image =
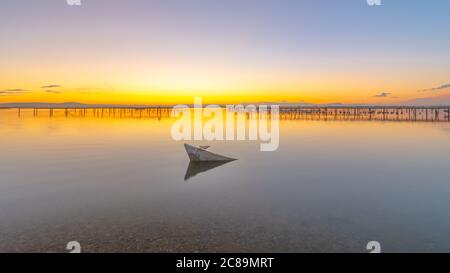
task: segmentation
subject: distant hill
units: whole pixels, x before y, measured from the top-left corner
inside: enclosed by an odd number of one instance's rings
[[[404,106],[402,107],[409,106],[413,107],[416,106],[431,106],[450,107],[450,94],[436,98],[423,98],[392,104],[394,103],[378,104],[350,104],[334,103],[326,104],[300,103],[274,102],[240,103],[244,105],[252,104],[259,105],[278,105],[281,107],[331,107],[329,108],[338,107],[381,107],[385,106],[389,107]],[[157,107],[171,107],[175,105],[160,105],[112,104],[86,104],[75,102],[54,103],[36,102],[27,102],[21,103],[15,102],[17,103],[0,103],[0,109],[11,108],[86,108],[134,108]],[[217,104],[221,107],[226,107],[226,104]],[[193,104],[184,104],[189,107],[193,107]],[[206,106],[207,104],[202,105]]]
[[[404,102],[404,104],[414,106],[450,106],[450,94],[439,94],[441,95],[430,97],[417,98],[415,99]]]
[[[53,103],[30,102],[24,103],[0,103],[0,108],[110,108],[114,107],[117,108],[134,107],[138,108],[141,107],[145,107],[156,106],[158,105],[136,105],[114,104],[86,104],[75,102]]]
[[[55,103],[46,103],[30,102],[28,103],[0,103],[0,108],[52,108],[68,108],[72,107],[75,108],[86,107],[87,105],[85,104],[73,102]]]
[[[156,107],[160,106],[163,107],[171,107],[174,105],[137,105],[115,104],[86,104],[75,102],[54,103],[30,102],[23,103],[0,103],[0,108],[65,108],[125,108]],[[247,102],[249,103],[240,103],[246,105],[252,104],[257,105],[278,105],[281,107],[311,107],[315,106],[328,107],[357,106],[365,106],[367,105],[357,104],[349,105],[337,103],[327,104],[300,103],[273,102],[263,102],[253,103]],[[221,107],[226,107],[226,104],[216,104]],[[193,104],[184,104],[189,107],[193,107]],[[207,104],[202,105],[206,106]]]

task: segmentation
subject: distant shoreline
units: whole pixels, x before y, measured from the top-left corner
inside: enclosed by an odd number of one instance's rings
[[[41,103],[31,102],[29,103],[0,103],[0,109],[15,109],[19,108],[24,109],[82,109],[90,109],[95,108],[112,109],[116,108],[139,109],[164,108],[171,108],[176,105],[149,105],[127,104],[88,104],[72,102],[58,103]],[[247,105],[251,104],[258,105],[278,105],[282,108],[367,108],[378,109],[387,108],[391,109],[406,108],[427,108],[432,109],[439,108],[441,109],[446,108],[450,108],[450,104],[444,105],[399,105],[355,104],[324,104],[280,103],[266,102],[268,103],[242,103],[242,105]],[[220,107],[225,108],[227,104],[216,104]],[[184,104],[187,106],[192,108],[193,104]]]

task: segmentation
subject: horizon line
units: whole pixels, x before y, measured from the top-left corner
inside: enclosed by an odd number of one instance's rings
[[[27,109],[32,108],[107,108],[150,108],[152,107],[169,108],[179,105],[185,105],[190,108],[194,107],[194,104],[130,104],[108,103],[91,103],[69,102],[56,103],[44,102],[7,102],[5,103],[0,103],[0,109],[23,108]],[[296,102],[288,103],[290,102],[242,102],[244,103],[232,104],[228,103],[204,104],[207,105],[216,105],[220,107],[224,107],[228,105],[276,105],[288,107],[329,107],[333,108],[346,107],[387,107],[398,108],[405,107],[414,108],[418,107],[437,108],[450,108],[450,104],[437,104],[433,105],[419,104],[373,104],[355,103],[351,104],[339,103],[326,103],[320,104],[316,103]]]

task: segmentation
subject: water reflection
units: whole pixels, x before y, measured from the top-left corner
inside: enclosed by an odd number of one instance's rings
[[[199,162],[190,162],[187,168],[186,173],[184,179],[186,181],[200,173],[202,173],[213,169],[233,161],[235,160],[231,160],[229,161],[219,161]]]
[[[218,168],[226,163],[190,164],[181,143],[171,139],[172,118],[147,118],[146,111],[136,112],[111,110],[111,117],[101,117],[101,111],[86,110],[86,116],[71,118],[75,111],[69,110],[67,118],[62,110],[55,110],[52,117],[41,108],[35,117],[32,112],[23,108],[19,119],[16,110],[0,110],[0,252],[65,252],[67,242],[75,240],[81,243],[83,252],[341,252],[366,252],[367,241],[380,241],[384,252],[450,251],[450,218],[447,211],[450,206],[450,134],[448,122],[398,122],[350,120],[335,120],[320,121],[318,112],[311,119],[295,112],[283,116],[280,125],[280,148],[274,152],[260,152],[258,143],[247,141],[225,142],[221,141],[194,143],[211,145],[217,153],[231,155],[240,161]],[[183,175],[190,181],[182,184]],[[347,119],[355,116],[344,113]],[[321,119],[327,116],[320,112]]]

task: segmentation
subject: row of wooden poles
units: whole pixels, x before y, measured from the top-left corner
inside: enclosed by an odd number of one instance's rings
[[[450,107],[394,107],[390,108],[386,107],[380,108],[381,107],[374,108],[352,107],[354,108],[347,107],[339,108],[335,107],[331,108],[321,108],[315,107],[313,108],[284,108],[280,111],[283,113],[280,118],[293,119],[325,119],[348,120],[388,120],[423,121],[450,121]]]
[[[280,110],[279,118],[285,120],[307,119],[312,120],[370,120],[425,121],[450,121],[450,107],[381,107],[374,108],[352,107],[281,107]],[[40,112],[47,112],[49,117],[53,117],[57,111],[63,112],[65,117],[73,116],[82,117],[90,116],[93,117],[133,118],[158,118],[158,119],[170,117],[172,108],[156,108],[31,108],[33,116],[37,117]],[[18,107],[18,116],[20,117],[24,109]]]
[[[56,111],[62,111],[65,117],[73,116],[82,117],[90,116],[97,117],[133,118],[156,117],[160,118],[165,117],[169,117],[171,112],[171,108],[108,108],[33,108],[32,110],[33,116],[37,117],[39,113],[44,112],[48,113],[48,117],[53,117]],[[18,115],[20,116],[24,109],[18,108]]]

